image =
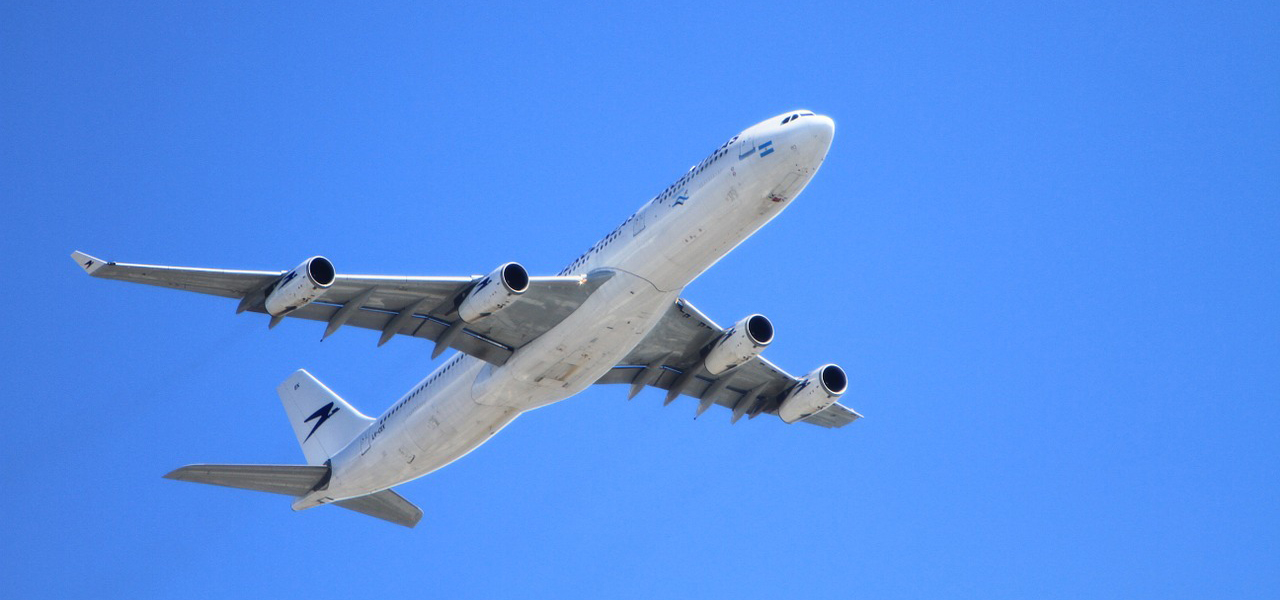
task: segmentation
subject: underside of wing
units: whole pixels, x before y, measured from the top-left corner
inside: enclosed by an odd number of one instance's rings
[[[458,315],[458,300],[477,279],[471,278],[387,277],[355,275],[339,275],[332,286],[317,300],[292,312],[288,316],[328,323],[326,337],[344,325],[381,331],[380,343],[384,343],[395,335],[407,335],[437,342],[437,354],[447,348],[453,348],[497,365],[504,364],[513,352],[552,328],[575,310],[609,276],[606,272],[594,277],[530,277],[527,291],[508,307],[473,323],[464,322]],[[249,310],[266,313],[265,307],[259,305]]]
[[[664,404],[671,404],[680,394],[699,399],[696,415],[700,415],[715,404],[731,409],[733,423],[745,415],[750,419],[760,414],[778,414],[789,422],[804,422],[827,427],[839,427],[857,420],[861,415],[834,401],[844,390],[843,380],[836,386],[828,377],[835,365],[827,365],[802,378],[793,376],[761,356],[753,356],[728,369],[714,373],[708,367],[718,348],[748,323],[746,319],[728,330],[721,327],[685,300],[681,299],[674,303],[648,336],[617,366],[604,375],[597,383],[630,384],[633,397],[646,386],[667,390]],[[790,402],[808,402],[809,410],[781,410]],[[818,397],[820,404],[809,402],[811,396]]]
[[[452,348],[501,366],[515,350],[541,335],[572,313],[594,290],[612,275],[606,271],[584,276],[529,277],[524,273],[521,288],[504,299],[490,294],[490,304],[478,303],[469,320],[463,318],[477,290],[500,289],[495,278],[511,273],[512,262],[487,276],[439,277],[348,275],[334,273],[327,260],[316,256],[291,271],[249,271],[116,263],[75,251],[71,257],[93,277],[139,283],[238,299],[237,312],[249,311],[271,315],[271,327],[287,317],[326,322],[325,338],[345,325],[380,331],[379,345],[400,334],[436,341],[435,355]],[[290,294],[284,301],[274,302],[275,298]],[[273,310],[274,305],[282,305],[285,310]],[[329,270],[316,269],[318,263]]]

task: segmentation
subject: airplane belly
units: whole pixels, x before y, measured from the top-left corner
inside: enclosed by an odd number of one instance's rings
[[[568,398],[594,383],[638,344],[678,295],[660,292],[644,278],[619,271],[564,322],[516,352],[502,368],[468,357],[465,368],[433,394],[427,402],[398,419],[372,428],[370,441],[353,444],[333,460],[334,478],[326,496],[335,499],[374,492],[429,474],[474,450],[525,411]]]
[[[415,443],[422,453],[411,469],[413,477],[425,475],[454,461],[480,446],[517,417],[521,411],[508,407],[494,407],[475,403],[467,390],[458,390],[443,409],[428,415],[412,428]]]
[[[389,423],[384,435],[375,436],[367,446],[354,445],[333,458],[334,477],[326,496],[336,499],[375,492],[421,477],[453,462],[480,446],[517,417],[521,411],[515,408],[477,404],[471,397],[471,383],[486,363],[475,361],[467,370],[433,395],[430,400],[405,416],[404,421]]]
[[[477,379],[472,395],[477,403],[529,410],[567,398],[593,384],[637,345],[663,315],[679,293],[658,291],[653,284],[641,277],[624,271],[616,271],[612,279],[595,292],[580,308],[554,328],[516,352],[504,366],[486,368]]]
[[[780,212],[786,203],[772,200],[769,194],[768,182],[759,178],[726,171],[695,192],[685,204],[669,208],[660,222],[648,228],[649,243],[644,244],[645,252],[626,257],[622,264],[653,283],[657,289],[665,291],[680,290]]]

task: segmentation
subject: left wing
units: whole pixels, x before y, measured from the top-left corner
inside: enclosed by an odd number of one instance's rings
[[[541,335],[572,313],[611,274],[603,272],[584,277],[529,277],[527,290],[504,308],[468,324],[457,313],[463,297],[486,278],[480,276],[464,277],[420,277],[414,276],[334,275],[333,282],[315,299],[283,316],[326,322],[325,337],[345,325],[381,331],[380,345],[395,335],[407,335],[436,341],[435,355],[450,347],[497,365],[504,364],[515,350]],[[237,311],[266,313],[265,298],[291,271],[248,271],[115,263],[75,251],[71,257],[91,276],[196,292],[241,300]],[[272,317],[272,327],[284,317]]]
[[[699,416],[714,403],[732,410],[732,423],[745,415],[752,418],[762,413],[776,414],[789,392],[802,381],[759,355],[719,375],[712,375],[702,366],[709,347],[727,332],[683,298],[674,303],[647,337],[627,357],[595,383],[630,383],[632,397],[647,385],[668,391],[664,404],[669,404],[679,395],[688,395],[700,400],[697,411]],[[862,416],[835,401],[824,409],[800,419],[804,422],[831,428],[845,426]]]

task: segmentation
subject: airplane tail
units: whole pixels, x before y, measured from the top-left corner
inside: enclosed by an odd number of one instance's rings
[[[304,369],[300,369],[278,386],[277,390],[306,459],[310,465],[322,465],[334,455],[348,445],[374,421],[354,408]]]
[[[361,413],[304,370],[298,370],[281,384],[277,390],[306,459],[309,465],[247,465],[201,464],[184,466],[165,475],[169,479],[201,483],[301,497],[328,488],[332,474],[329,459],[359,436],[374,420]],[[414,527],[424,515],[422,511],[392,490],[388,489],[371,494],[337,501],[332,504],[407,527]]]

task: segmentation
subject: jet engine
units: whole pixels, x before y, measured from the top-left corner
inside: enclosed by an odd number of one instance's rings
[[[815,370],[804,378],[789,391],[778,411],[779,416],[787,423],[793,423],[821,411],[837,401],[847,388],[847,375],[841,368],[833,364],[827,364]]]
[[[515,262],[510,262],[500,266],[473,286],[459,306],[458,313],[463,321],[470,323],[497,312],[508,306],[527,290],[530,280],[527,272],[523,266]]]
[[[739,321],[717,340],[705,357],[704,366],[711,375],[718,375],[742,364],[761,353],[772,342],[774,335],[774,329],[769,319],[759,314],[753,314]]]
[[[310,303],[319,297],[335,280],[336,276],[333,264],[326,258],[315,255],[281,277],[265,299],[265,308],[273,316],[282,316]]]

